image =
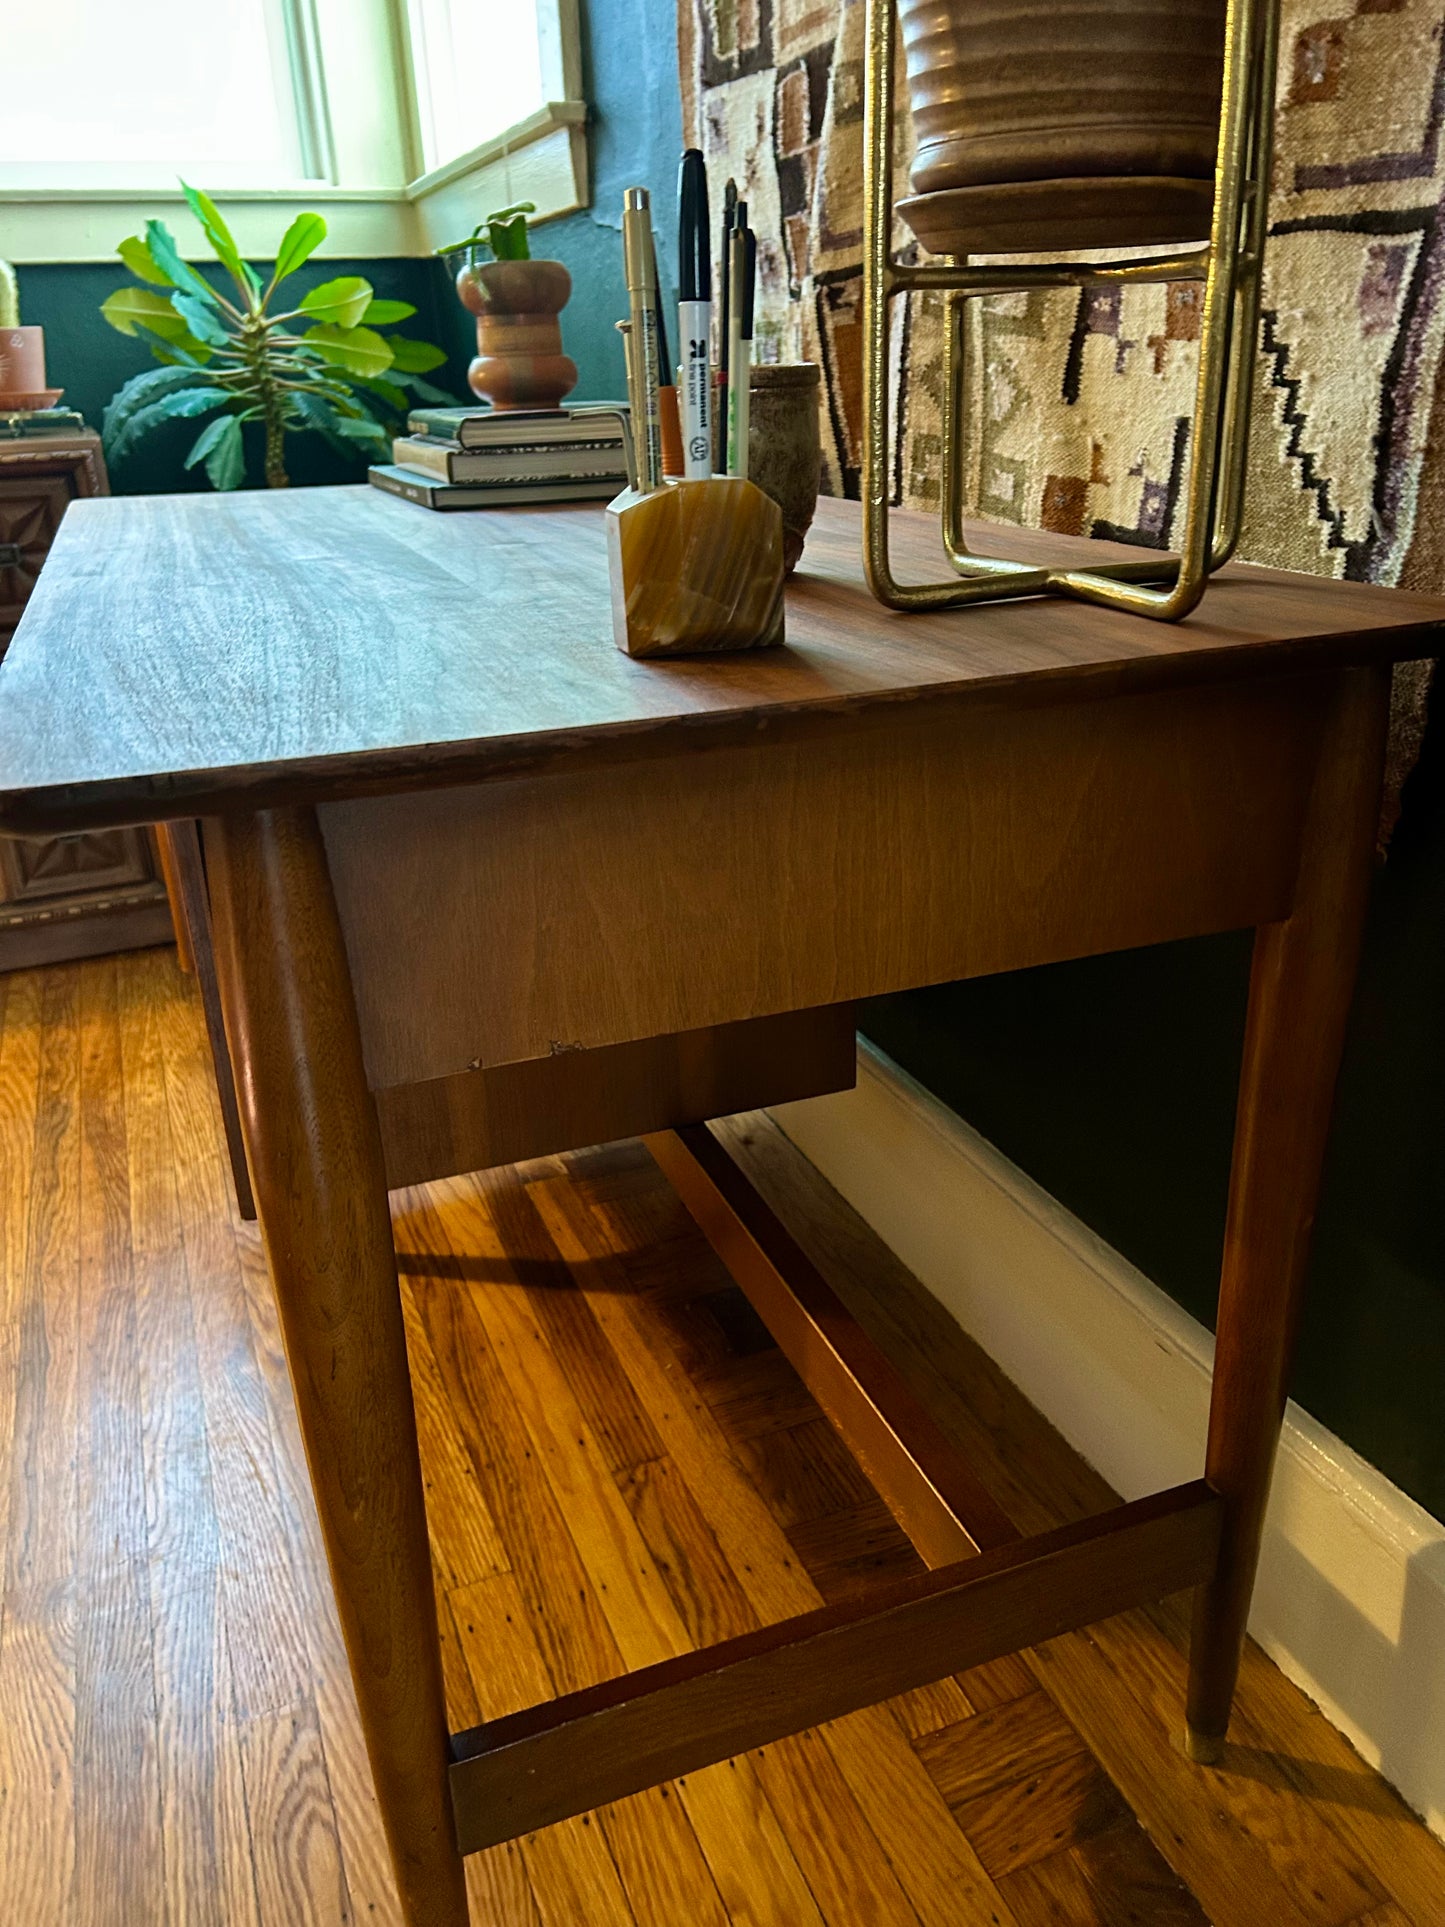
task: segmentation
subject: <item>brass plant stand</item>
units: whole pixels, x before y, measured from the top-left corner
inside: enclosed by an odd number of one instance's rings
[[[1179,620],[1197,605],[1211,573],[1227,562],[1238,541],[1244,491],[1262,255],[1266,232],[1279,0],[1230,0],[1225,25],[1224,66],[1212,216],[1208,240],[1189,249],[1120,261],[1067,261],[972,265],[964,254],[911,265],[893,258],[893,117],[898,0],[867,0],[865,105],[863,526],[865,569],[874,595],[889,608],[914,611],[1043,593],[1061,594],[1164,620]],[[1199,359],[1181,552],[1101,565],[1047,569],[972,552],[963,525],[964,466],[965,302],[994,293],[1175,281],[1203,282]],[[943,464],[943,538],[956,579],[908,586],[895,579],[889,559],[889,405],[890,301],[899,293],[929,289],[947,291]]]

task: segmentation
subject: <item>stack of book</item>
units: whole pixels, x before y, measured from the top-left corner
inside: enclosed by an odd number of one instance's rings
[[[408,420],[408,434],[393,443],[393,462],[371,467],[368,478],[374,486],[432,509],[457,509],[527,503],[611,498],[628,485],[623,428],[617,412],[621,404],[595,404],[534,411],[431,409],[413,411]]]
[[[72,409],[57,407],[9,411],[0,405],[0,438],[13,438],[74,433],[83,430],[85,424],[80,413]]]

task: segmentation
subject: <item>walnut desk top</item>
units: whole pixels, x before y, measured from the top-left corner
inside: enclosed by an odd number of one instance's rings
[[[73,505],[0,675],[0,829],[40,833],[453,783],[794,732],[896,703],[1057,702],[1314,666],[1435,654],[1445,620],[1445,600],[1240,566],[1227,570],[1196,615],[1174,627],[1052,599],[901,618],[880,608],[862,584],[857,505],[823,499],[800,569],[788,592],[786,648],[729,658],[665,663],[630,662],[611,646],[602,512],[589,506],[431,516],[365,487],[116,498]],[[926,518],[898,518],[899,569],[937,570],[934,530]],[[991,530],[995,545],[1027,561],[1037,537]]]
[[[1445,600],[1232,567],[1178,627],[1049,598],[915,616],[885,613],[863,588],[857,506],[825,501],[787,600],[787,646],[734,658],[635,663],[612,647],[602,514],[587,507],[438,517],[365,489],[87,501],[73,506],[0,674],[0,831],[45,833],[166,818],[201,818],[192,938],[214,961],[246,1148],[374,1780],[407,1927],[463,1927],[463,1855],[1120,1610],[1195,1588],[1187,1742],[1196,1759],[1217,1758],[1226,1731],[1255,1570],[1368,883],[1393,661],[1439,649]],[[708,1118],[850,1084],[857,997],[1223,929],[1254,926],[1255,944],[1204,1477],[1050,1534],[1023,1540],[706,1128]],[[461,1733],[448,1735],[424,1500],[386,1191],[391,1186],[640,1133],[924,1555],[929,1572]],[[898,562],[936,575],[931,526],[896,520]]]

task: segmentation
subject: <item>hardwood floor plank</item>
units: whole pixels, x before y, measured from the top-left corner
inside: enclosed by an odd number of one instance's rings
[[[515,1574],[497,1573],[453,1594],[449,1604],[482,1719],[494,1719],[552,1697],[556,1688]],[[593,1881],[600,1881],[599,1917],[632,1920],[606,1846],[595,1826],[573,1821],[524,1838],[511,1856],[507,1845],[475,1857],[492,1863],[488,1882],[501,1908],[525,1921],[528,1901],[545,1926],[566,1916],[558,1913]],[[591,1920],[585,1906],[575,1919]]]
[[[268,1268],[255,1227],[236,1225],[236,1247],[247,1311],[249,1336],[266,1389],[266,1408],[281,1496],[279,1520],[297,1582],[297,1599],[302,1612],[312,1690],[353,1913],[370,1927],[400,1927],[400,1913],[333,1596],[281,1341]]]
[[[411,1273],[407,1280],[438,1363],[446,1377],[466,1447],[529,1616],[542,1644],[549,1671],[559,1691],[578,1690],[624,1670],[615,1640],[549,1488],[535,1474],[532,1445],[513,1406],[509,1388],[486,1337],[454,1282]],[[419,1212],[400,1221],[408,1251],[424,1256],[424,1240],[443,1244],[440,1232]]]
[[[451,1590],[508,1568],[507,1555],[469,1457],[448,1394],[412,1293],[404,1285],[401,1292],[434,1566],[443,1589]]]
[[[787,1539],[820,1595],[830,1604],[863,1596],[888,1580],[921,1575],[927,1567],[881,1498],[874,1495],[846,1512],[829,1513],[788,1528]]]
[[[5,1870],[8,1905],[20,1920],[64,1921],[70,1908],[75,1864],[75,1685],[77,1494],[76,1440],[79,1255],[80,1130],[79,969],[71,965],[45,973],[41,990],[38,1077],[31,1153],[26,1165],[24,1258],[16,1296],[16,1391],[8,1472],[4,1615],[0,1643],[0,1864]]]
[[[139,960],[121,975],[120,1018],[140,1406],[144,1424],[147,1535],[166,1927],[257,1927],[258,1912],[219,1577],[220,1546],[172,1155],[161,1033],[171,998],[170,959],[158,954]]]
[[[1445,1927],[1445,1847],[1425,1830],[1392,1786],[1362,1760],[1345,1738],[1256,1646],[1247,1645],[1241,1673],[1242,1696],[1222,1774],[1210,1780],[1211,1793],[1241,1777],[1262,1776],[1283,1800],[1312,1803],[1324,1816],[1341,1855],[1362,1867],[1420,1927]]]
[[[1204,1911],[1130,1814],[1075,1845],[1073,1857],[1103,1901],[1110,1919],[1123,1927],[1210,1927]]]
[[[1032,1762],[1018,1778],[1002,1778],[985,1791],[951,1802],[952,1811],[985,1869],[996,1882],[1023,1867],[1089,1840],[1124,1817],[1132,1827],[1135,1823],[1116,1788],[1089,1753],[1083,1751],[1043,1764]]]
[[[496,1719],[550,1699],[557,1689],[518,1579],[512,1573],[498,1573],[450,1595],[452,1618],[482,1721]]]
[[[779,1521],[788,1529],[877,1502],[877,1495],[831,1424],[824,1418],[814,1417],[796,1426],[762,1430],[734,1443],[740,1460]]]
[[[331,1586],[276,1317],[276,1303],[257,1227],[237,1219],[220,1113],[198,997],[178,976],[162,1037],[175,1175],[220,1535],[220,1586],[238,1736],[257,1706],[314,1707],[352,1906],[374,1927],[392,1927],[400,1918]],[[236,1583],[232,1560],[249,1546],[280,1589],[269,1652],[263,1601],[253,1584]]]
[[[480,1314],[581,1557],[590,1574],[624,1660],[632,1670],[690,1648],[687,1630],[561,1373],[516,1295],[504,1289],[488,1293]],[[821,1922],[788,1844],[749,1764],[729,1761],[679,1781],[679,1794],[734,1918],[755,1919],[763,1927]],[[534,1263],[557,1255],[525,1194],[507,1196],[489,1175],[468,1184],[433,1188],[445,1192],[448,1221],[458,1213],[468,1246],[503,1264],[517,1254]],[[753,1877],[745,1883],[736,1880],[740,1861]]]
[[[949,1806],[979,1798],[1060,1761],[1085,1754],[1088,1749],[1048,1695],[1039,1691],[916,1740],[915,1749]]]
[[[1069,1635],[1030,1652],[1030,1664],[1068,1718],[1088,1735],[1091,1749],[1218,1927],[1256,1927],[1261,1894],[1271,1893],[1273,1917],[1280,1927],[1322,1927],[1311,1898],[1280,1878],[1273,1856],[1229,1802],[1201,1800],[1203,1776],[1178,1747],[1168,1721],[1159,1718],[1145,1685],[1133,1671],[1123,1680],[1103,1657],[1095,1627],[1086,1635]],[[1142,1615],[1129,1615],[1129,1630],[1147,1641],[1152,1630]]]
[[[4,1002],[0,1025],[0,1326],[11,1328],[18,1315],[24,1288],[28,1198],[34,1149],[40,1066],[42,972],[33,971],[0,976]],[[10,1436],[8,1421],[2,1437]]]
[[[565,1266],[554,1257],[549,1267],[530,1262],[521,1275],[530,1312],[537,1321],[544,1342],[556,1358],[601,1455],[616,1479],[662,1456],[664,1449],[636,1394]]]
[[[877,1927],[918,1927],[919,1918],[851,1791],[821,1730],[798,1734],[748,1755],[779,1819],[825,1921],[877,1923]]]
[[[620,1489],[687,1633],[690,1644],[699,1648],[752,1630],[761,1622],[723,1553],[709,1521],[670,1458],[659,1458],[635,1467],[619,1477]]]
[[[720,1363],[695,1369],[689,1374],[709,1405],[724,1437],[732,1446],[816,1420],[820,1408],[781,1350],[771,1349],[725,1359]]]
[[[532,1890],[543,1927],[576,1927],[583,1921],[594,1927],[636,1927],[635,1915],[629,1905],[604,1835],[594,1816],[582,1815],[525,1838],[524,1853]]]
[[[164,1908],[145,1474],[133,1280],[127,1142],[115,960],[102,958],[82,965],[80,988],[79,1372],[76,1453],[87,1473],[77,1481],[77,1574],[75,1670],[75,1906],[94,1927],[129,1927],[137,1920],[161,1918]]]
[[[459,1592],[445,1593],[438,1588],[437,1603],[438,1632],[441,1645],[444,1690],[449,1730],[453,1732],[467,1730],[481,1723],[483,1717],[456,1622],[456,1602],[461,1596]]]
[[[1015,1654],[968,1669],[956,1676],[956,1684],[975,1712],[982,1712],[1031,1693],[1037,1689],[1038,1682],[1023,1655]]]
[[[545,1341],[516,1277],[483,1291],[457,1285],[492,1348],[514,1408],[525,1427],[568,1532],[593,1584],[619,1650],[630,1669],[640,1667],[688,1650],[687,1638],[639,1532],[556,1358]],[[516,1242],[504,1241],[477,1190],[465,1182],[433,1187],[435,1215],[449,1241],[505,1269]]]
[[[40,1051],[40,977],[37,971],[0,976],[0,1447],[0,1597],[0,1647],[3,1651],[10,1502],[8,1470],[15,1434],[17,1381],[19,1362],[19,1309],[23,1301],[28,1214],[27,1197],[34,1150]]]
[[[474,1927],[542,1927],[526,1866],[522,1844],[512,1840],[501,1846],[468,1857],[465,1864],[469,1907]]]
[[[955,1678],[946,1678],[932,1684],[895,1697],[889,1704],[907,1736],[914,1741],[970,1716],[975,1711]]]
[[[1114,1916],[1109,1913],[1102,1898],[1072,1853],[1066,1850],[1056,1855],[1036,1862],[1007,1877],[1001,1885],[1020,1927],[1118,1927]]]
[[[527,1192],[649,1412],[672,1462],[704,1512],[726,1559],[763,1624],[815,1608],[820,1598],[770,1511],[734,1459],[708,1405],[628,1287],[626,1274],[611,1252],[611,1217],[605,1208],[595,1217],[565,1178],[530,1184]]]
[[[221,1158],[216,1099],[208,1060],[191,1026],[177,1025],[165,1032],[166,1090],[187,1271],[193,1283],[191,1306],[221,1544],[221,1588],[229,1635],[236,1708],[242,1720],[301,1709],[311,1699],[311,1669],[293,1564],[282,1523],[283,1499],[264,1387],[251,1336],[231,1210],[229,1180]]]
[[[330,1783],[314,1710],[309,1704],[302,1708],[250,1717],[242,1725],[242,1755],[262,1927],[334,1927],[348,1918],[347,1888],[336,1830]]]
[[[856,1713],[823,1729],[829,1747],[872,1830],[882,1844],[899,1881],[925,1927],[957,1927],[957,1923],[988,1923],[988,1927],[1018,1927],[1003,1895],[991,1879],[886,1704]]]
[[[686,1922],[688,1927],[727,1927],[728,1915],[682,1803],[673,1787],[665,1784],[600,1809],[596,1817],[602,1829],[638,1927],[668,1927],[671,1922]]]

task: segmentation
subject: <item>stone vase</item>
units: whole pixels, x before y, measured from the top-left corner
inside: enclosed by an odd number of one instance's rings
[[[783,516],[784,574],[791,574],[801,555],[806,534],[814,515],[819,491],[821,462],[820,419],[822,396],[820,367],[813,363],[754,364],[750,372],[748,475],[780,507]]]

